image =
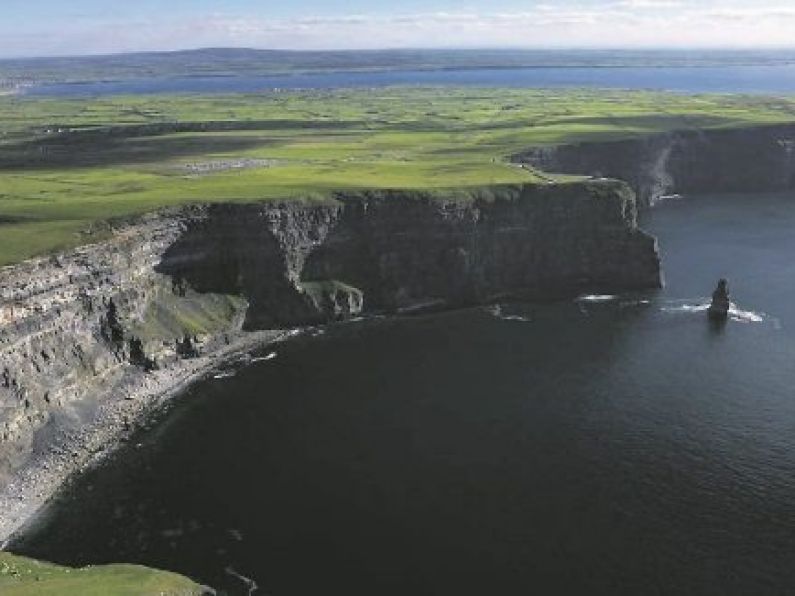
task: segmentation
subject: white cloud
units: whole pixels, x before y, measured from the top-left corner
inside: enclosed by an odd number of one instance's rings
[[[20,34],[0,29],[0,54],[52,54],[162,49],[208,46],[240,46],[294,49],[378,48],[387,47],[557,47],[592,46],[596,47],[725,46],[791,46],[795,41],[791,32],[795,23],[795,7],[791,0],[784,2],[772,0],[762,4],[705,0],[607,0],[599,5],[583,0],[563,5],[541,2],[521,11],[476,11],[409,13],[388,15],[356,14],[333,16],[307,16],[290,19],[271,19],[256,15],[203,14],[186,21],[171,21],[154,18],[150,21],[83,23],[70,28],[69,23],[61,23],[58,28]]]
[[[620,7],[633,10],[648,10],[652,9],[656,10],[665,9],[679,8],[683,7],[683,2],[678,0],[621,0],[616,4]]]

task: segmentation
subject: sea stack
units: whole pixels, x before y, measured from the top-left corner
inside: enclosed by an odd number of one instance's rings
[[[717,287],[713,294],[712,301],[708,311],[709,319],[717,321],[724,321],[728,319],[728,317],[730,306],[730,301],[728,289],[728,283],[726,279],[720,279]]]

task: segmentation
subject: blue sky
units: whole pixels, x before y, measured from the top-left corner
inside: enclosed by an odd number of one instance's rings
[[[222,46],[298,49],[341,49],[413,47],[762,47],[795,45],[795,0],[358,0],[97,0],[1,0],[0,5],[0,57],[77,54]]]

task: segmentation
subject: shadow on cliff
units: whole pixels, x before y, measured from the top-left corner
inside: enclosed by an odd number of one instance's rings
[[[446,200],[428,193],[404,191],[371,191],[336,196],[336,201],[319,204],[289,202],[278,204],[212,205],[196,209],[180,239],[166,251],[156,271],[172,276],[175,292],[193,291],[241,295],[249,301],[245,329],[262,329],[321,323],[365,312],[409,312],[433,309],[449,309],[507,300],[545,300],[575,295],[584,291],[614,291],[652,288],[660,286],[659,260],[655,240],[636,227],[633,197],[624,185],[614,182],[566,185],[553,188],[515,185],[491,189],[488,196]]]
[[[314,321],[312,307],[290,278],[284,249],[268,226],[250,220],[246,213],[220,206],[210,206],[210,217],[195,219],[189,222],[187,230],[164,254],[161,261],[156,267],[157,272],[171,276],[175,293],[184,295],[189,289],[201,293],[233,294],[245,297],[249,303],[244,329],[267,329],[308,323]]]

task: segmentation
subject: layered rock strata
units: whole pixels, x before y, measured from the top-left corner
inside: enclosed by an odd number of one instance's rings
[[[153,214],[115,226],[115,233],[105,242],[0,270],[0,494],[12,492],[20,501],[30,497],[14,482],[56,451],[60,456],[47,474],[58,480],[84,464],[97,447],[97,431],[108,427],[111,435],[133,423],[142,410],[133,404],[181,386],[252,338],[273,339],[278,330],[333,321],[363,314],[453,308],[505,300],[548,298],[580,292],[634,290],[660,287],[660,267],[655,240],[637,228],[635,197],[627,185],[613,180],[548,186],[504,186],[469,192],[433,193],[386,191],[338,195],[328,200],[192,206]]]

